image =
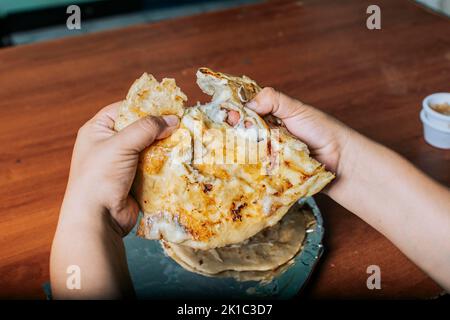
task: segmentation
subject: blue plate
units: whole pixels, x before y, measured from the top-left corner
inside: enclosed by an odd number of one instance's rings
[[[175,299],[179,298],[190,299],[216,299],[227,298],[250,299],[289,299],[296,295],[308,279],[323,251],[322,241],[324,232],[322,216],[313,198],[307,198],[300,202],[301,205],[306,205],[311,208],[316,220],[316,225],[306,235],[304,247],[300,253],[294,259],[294,263],[286,270],[277,276],[269,283],[263,283],[255,281],[238,281],[233,278],[220,278],[208,277],[187,271],[165,255],[159,241],[151,241],[137,237],[134,229],[124,240],[130,273],[138,299]],[[51,290],[49,284],[45,283],[43,287],[48,299],[51,299]]]
[[[309,206],[312,210],[317,222],[314,228],[306,234],[304,249],[294,258],[294,262],[288,269],[268,283],[262,283],[254,281],[239,282],[233,278],[218,278],[208,277],[187,271],[165,255],[159,242],[138,238],[133,231],[124,239],[127,254],[128,264],[138,299],[174,299],[178,298],[201,299],[239,298],[243,299],[287,299],[295,296],[306,282],[323,251],[322,240],[324,232],[322,216],[313,198],[308,198],[300,203]]]

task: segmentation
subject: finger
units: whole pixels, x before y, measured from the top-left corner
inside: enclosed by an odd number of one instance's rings
[[[110,129],[113,129],[115,121],[118,115],[119,109],[123,101],[119,101],[111,104],[105,107],[98,112],[93,118],[98,123],[100,123]]]
[[[230,125],[234,127],[239,121],[240,120],[240,116],[239,112],[238,112],[234,110],[229,110],[227,116],[226,122]]]
[[[247,107],[253,110],[262,115],[271,114],[280,119],[285,120],[296,116],[303,112],[307,107],[307,106],[297,100],[291,98],[269,87],[265,87],[262,91],[258,93],[256,97],[246,104]]]
[[[139,207],[136,201],[132,196],[128,195],[125,205],[118,211],[111,213],[114,219],[120,228],[121,230],[122,236],[126,236],[133,228],[136,224],[139,213]]]
[[[165,115],[161,117],[163,119],[167,126],[156,138],[156,140],[157,140],[163,139],[168,137],[179,127],[180,121],[180,120],[177,116],[173,115]]]
[[[167,137],[178,127],[179,121],[178,117],[173,115],[168,115],[163,117],[147,116],[142,118],[131,124],[119,132],[114,138],[124,149],[136,152],[140,152],[151,144],[157,139],[161,139]]]

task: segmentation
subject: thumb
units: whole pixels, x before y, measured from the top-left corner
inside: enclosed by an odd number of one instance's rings
[[[118,133],[115,138],[121,146],[127,149],[138,153],[153,143],[157,139],[162,139],[167,137],[178,127],[179,121],[178,117],[174,115],[166,115],[161,117],[151,116],[146,116],[136,121],[125,128]]]
[[[262,91],[257,94],[256,97],[246,104],[246,107],[255,111],[261,115],[271,114],[285,122],[297,116],[307,109],[308,107],[299,101],[291,98],[278,91],[274,89],[269,87],[265,87]]]

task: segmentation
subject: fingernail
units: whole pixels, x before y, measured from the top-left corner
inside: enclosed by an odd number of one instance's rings
[[[177,126],[179,122],[179,118],[177,116],[173,115],[164,115],[162,117],[166,123],[169,127]]]
[[[255,100],[252,100],[246,104],[246,108],[247,106],[248,108],[253,110],[257,108],[257,104]]]

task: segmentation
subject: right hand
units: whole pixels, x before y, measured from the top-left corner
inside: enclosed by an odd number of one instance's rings
[[[261,115],[271,114],[283,121],[289,131],[303,142],[307,144],[312,156],[325,165],[327,169],[332,171],[339,175],[339,165],[345,145],[352,130],[335,119],[320,111],[297,100],[291,98],[267,86],[250,102],[246,106]]]

